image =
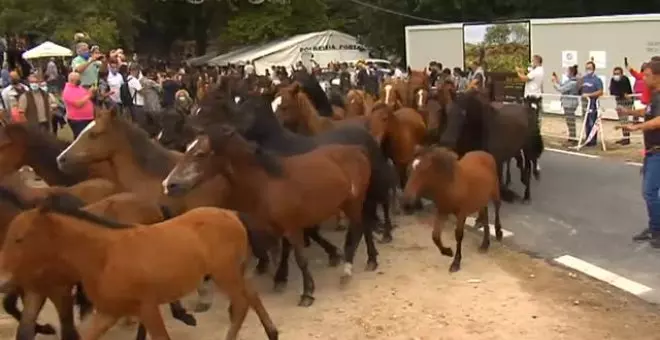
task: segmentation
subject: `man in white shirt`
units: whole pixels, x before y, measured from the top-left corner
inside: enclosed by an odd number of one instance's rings
[[[528,73],[524,75],[524,70],[518,67],[516,69],[519,78],[523,81],[525,81],[524,92],[524,100],[526,104],[531,106],[531,108],[535,110],[537,121],[540,128],[540,117],[542,105],[543,82],[544,74],[544,70],[542,64],[543,60],[540,55],[534,55],[532,59],[532,66],[528,69]],[[536,164],[535,174],[540,171],[540,166],[537,159]],[[542,138],[539,135],[538,138]]]
[[[143,89],[142,85],[139,80],[140,70],[138,64],[132,64],[129,68],[129,75],[127,78],[127,83],[130,95],[133,101],[131,109],[130,108],[132,120],[144,129],[147,127],[147,121],[146,116],[144,110],[144,98],[142,94]]]
[[[115,59],[111,59],[108,65],[108,74],[106,78],[110,92],[109,98],[116,104],[122,105],[120,90],[121,92],[121,87],[124,83],[123,77],[119,71],[119,62]]]

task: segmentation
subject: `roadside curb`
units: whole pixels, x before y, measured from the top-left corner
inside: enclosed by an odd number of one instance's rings
[[[599,155],[596,155],[590,154],[574,151],[570,151],[561,149],[553,148],[545,148],[545,150],[552,152],[564,154],[569,155],[582,157],[594,159],[606,159],[606,158]],[[643,163],[635,162],[624,162],[624,164],[641,167]]]

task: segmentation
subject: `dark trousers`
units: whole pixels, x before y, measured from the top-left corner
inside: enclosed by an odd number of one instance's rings
[[[66,125],[66,121],[62,116],[55,114],[57,115],[53,115],[51,119],[51,123],[52,131],[54,135],[57,135],[58,130]]]
[[[74,139],[78,137],[78,136],[82,131],[89,123],[93,121],[93,120],[89,119],[91,120],[68,120],[68,123],[73,133],[73,135]]]
[[[643,194],[646,204],[649,221],[649,229],[653,232],[660,233],[660,153],[656,151],[648,151],[644,159],[642,171],[643,173]]]
[[[598,109],[590,107],[586,114],[585,134],[584,136],[586,142],[597,121],[598,117]],[[597,146],[598,133],[596,133],[591,141],[584,145],[591,146]]]
[[[575,140],[577,139],[576,128],[576,123],[575,119],[576,119],[575,115],[576,107],[564,107],[564,111],[566,123],[570,140]]]

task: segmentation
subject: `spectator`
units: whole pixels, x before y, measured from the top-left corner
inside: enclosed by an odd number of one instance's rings
[[[171,76],[173,76],[171,72],[167,72],[164,79],[162,83],[162,89],[163,93],[162,102],[162,106],[165,108],[170,108],[174,107],[175,99],[175,95],[182,87],[180,83]]]
[[[640,96],[640,102],[644,105],[648,105],[650,101],[650,92],[648,89],[644,80],[644,73],[647,68],[648,64],[643,62],[638,72],[627,64],[625,65],[629,71],[631,75],[635,78],[634,89],[634,93]]]
[[[33,74],[28,77],[29,86],[29,90],[20,95],[18,102],[18,110],[27,122],[31,125],[37,126],[45,132],[51,132],[51,121],[53,108],[52,108],[48,91],[41,88],[41,82],[37,75]]]
[[[579,101],[578,96],[579,95],[577,79],[578,66],[576,65],[567,68],[566,74],[561,84],[555,72],[552,76],[553,87],[561,94],[561,104],[564,111],[569,137],[567,141],[568,144],[573,146],[578,144],[576,131],[575,118],[575,112],[578,106]]]
[[[479,61],[474,61],[469,67],[470,71],[468,75],[468,83],[467,90],[471,89],[475,89],[482,90],[485,86],[485,72],[481,65]]]
[[[534,55],[532,59],[532,64],[531,68],[527,74],[524,74],[524,70],[519,67],[516,68],[519,79],[525,82],[524,91],[524,99],[536,112],[538,118],[539,116],[542,105],[543,82],[544,74],[544,69],[542,65],[543,61],[542,57],[539,55]]]
[[[623,107],[631,110],[633,107],[634,100],[632,96],[632,88],[629,79],[623,75],[623,69],[617,66],[613,70],[613,75],[609,87],[610,96],[611,95],[615,97],[617,107]],[[623,138],[615,143],[622,145],[630,145],[630,134],[628,131],[622,130]],[[622,116],[620,119],[622,124],[624,124],[628,121],[628,117]]]
[[[59,71],[57,66],[55,62],[55,58],[51,57],[47,64],[45,72],[45,79],[49,87],[51,92],[55,92],[58,86],[59,82]]]
[[[122,106],[122,100],[121,96],[122,86],[125,84],[124,77],[119,71],[120,65],[118,59],[110,58],[108,62],[108,71],[106,79],[109,91],[108,99],[121,108]]]
[[[628,131],[642,131],[644,139],[645,151],[644,166],[642,167],[643,175],[643,195],[646,202],[647,212],[649,221],[648,226],[640,233],[633,237],[633,241],[650,241],[650,245],[654,248],[660,248],[660,195],[658,195],[660,188],[660,61],[651,61],[648,65],[646,75],[644,79],[651,94],[651,100],[643,115],[645,122],[640,124],[627,124],[622,126],[622,129]],[[631,115],[642,116],[641,112],[634,110],[621,107],[616,108],[620,115]]]
[[[71,66],[72,70],[80,75],[81,86],[88,89],[93,86],[96,86],[98,82],[98,72],[100,68],[101,62],[100,60],[103,56],[97,49],[92,56],[90,53],[88,45],[84,42],[81,42],[76,45],[77,57],[73,58]]]
[[[585,74],[581,81],[581,85],[579,89],[581,92],[582,96],[587,102],[585,133],[586,137],[585,146],[595,146],[597,143],[597,132],[591,137],[592,129],[593,129],[599,117],[599,99],[603,94],[603,88],[604,86],[601,79],[595,75],[595,63],[592,61],[588,61],[585,66]]]
[[[0,88],[4,88],[10,85],[11,84],[11,80],[9,74],[9,67],[7,63],[6,62],[2,64],[2,68],[0,71]]]
[[[73,133],[75,139],[82,131],[94,118],[94,107],[92,101],[94,94],[95,88],[87,89],[81,85],[81,75],[76,72],[71,72],[68,77],[68,81],[65,86],[62,96],[65,105],[67,121]]]
[[[128,88],[132,102],[131,105],[131,119],[143,129],[147,127],[147,123],[146,116],[144,112],[144,105],[143,86],[139,79],[139,76],[141,72],[137,64],[132,64],[129,68],[129,74],[127,78],[127,82]]]
[[[454,83],[454,87],[457,91],[461,91],[461,92],[466,90],[468,85],[468,82],[464,72],[459,67],[455,67],[453,70]]]
[[[19,119],[17,110],[18,108],[18,99],[21,94],[29,90],[27,86],[20,81],[20,76],[17,71],[13,71],[9,73],[10,81],[10,85],[4,88],[0,94],[2,98],[3,105],[5,114],[2,118],[6,121],[12,121],[12,115]]]

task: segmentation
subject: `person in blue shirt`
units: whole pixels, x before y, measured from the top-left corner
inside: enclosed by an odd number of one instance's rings
[[[636,124],[629,124],[621,126],[624,132],[637,131],[641,131],[643,135],[645,150],[645,155],[642,168],[643,178],[643,196],[646,203],[648,218],[649,219],[648,226],[640,233],[634,236],[633,240],[638,242],[649,241],[652,248],[660,248],[660,61],[651,61],[648,68],[648,72],[645,72],[644,80],[651,92],[651,101],[643,113],[630,108],[618,107],[617,112],[621,115],[644,116],[644,123]]]
[[[586,146],[595,146],[597,143],[597,134],[590,140],[588,139],[597,120],[598,116],[598,109],[599,107],[598,98],[603,95],[603,82],[599,77],[595,75],[595,66],[594,62],[590,61],[585,64],[585,75],[582,77],[580,90],[584,101],[587,101],[586,112],[586,125],[585,132]]]

